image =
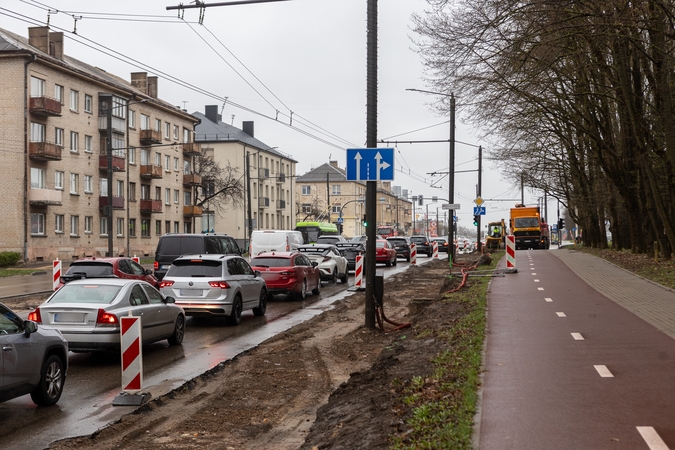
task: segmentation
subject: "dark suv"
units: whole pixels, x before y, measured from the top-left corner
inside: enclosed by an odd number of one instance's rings
[[[174,260],[182,255],[193,254],[212,254],[241,255],[241,251],[235,239],[225,234],[219,234],[207,233],[205,234],[168,234],[160,237],[155,254],[154,269],[154,274],[157,279],[161,281],[164,277],[168,269]]]
[[[430,240],[427,236],[420,235],[410,236],[410,242],[415,244],[417,249],[417,255],[425,254],[429,257],[433,256],[432,255],[432,249],[431,245]]]
[[[395,249],[396,251],[397,258],[405,258],[406,261],[410,262],[410,242],[408,237],[402,236],[395,237],[386,238]]]

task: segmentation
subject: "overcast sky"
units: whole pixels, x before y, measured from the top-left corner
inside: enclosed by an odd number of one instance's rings
[[[204,105],[220,105],[224,121],[240,128],[242,121],[254,121],[256,138],[298,160],[298,175],[333,159],[342,167],[346,166],[346,148],[366,147],[366,0],[294,0],[271,3],[205,8],[200,26],[200,9],[186,9],[179,20],[177,11],[167,11],[165,7],[180,5],[170,0],[117,0],[113,2],[69,0],[3,0],[0,6],[0,26],[27,38],[29,26],[45,25],[48,17],[54,31],[65,31],[65,53],[130,81],[130,72],[144,71],[159,76],[159,98],[193,112],[204,112]],[[429,8],[424,0],[384,0],[379,2],[378,140],[441,140],[449,138],[448,118],[436,116],[428,107],[435,96],[405,90],[409,88],[424,89],[421,59],[414,50],[411,14]],[[448,143],[396,145],[396,179],[392,182],[415,195],[448,197],[447,175],[430,176],[430,172],[448,172]],[[470,226],[478,172],[463,172],[477,169],[477,148],[459,143],[456,148],[455,202],[462,204],[458,214],[460,226]],[[503,181],[490,162],[484,160],[482,198],[520,198],[520,189]],[[458,99],[456,141],[479,145],[478,133],[462,123],[461,99]],[[514,202],[487,202],[487,221],[505,218]],[[526,203],[533,205],[542,194],[525,192]],[[555,218],[555,202],[549,202],[549,217]],[[429,204],[429,212],[435,212],[439,204]]]

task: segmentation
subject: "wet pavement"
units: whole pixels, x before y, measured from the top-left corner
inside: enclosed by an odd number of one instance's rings
[[[602,259],[577,251],[564,249],[547,251],[516,251],[517,273],[492,280],[488,300],[488,326],[484,377],[476,445],[480,449],[660,449],[675,448],[675,391],[672,387],[675,361],[675,292],[634,275]]]

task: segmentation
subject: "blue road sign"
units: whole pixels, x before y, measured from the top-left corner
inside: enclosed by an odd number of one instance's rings
[[[344,221],[345,220],[341,217],[340,216],[337,220],[338,225],[339,224],[342,224]]]
[[[348,181],[390,181],[394,180],[394,148],[365,148],[363,149],[347,149],[347,160],[346,164]]]
[[[473,214],[476,215],[485,215],[486,213],[486,208],[483,206],[479,207],[474,207],[473,210]]]

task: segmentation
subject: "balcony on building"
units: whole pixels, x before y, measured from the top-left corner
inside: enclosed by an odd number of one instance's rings
[[[202,216],[202,212],[203,210],[202,206],[196,206],[192,205],[190,206],[184,206],[183,209],[183,214],[185,217],[189,217]]]
[[[266,208],[270,206],[270,201],[269,197],[261,197],[259,198],[259,202],[258,204],[259,208]]]
[[[62,108],[61,102],[56,99],[44,96],[40,97],[31,97],[29,107],[32,114],[44,117],[55,116],[61,116]]]
[[[124,209],[125,207],[125,201],[124,197],[113,196],[112,199],[112,205],[113,209]],[[108,206],[108,197],[106,196],[100,196],[99,199],[99,208],[104,208]]]
[[[286,201],[284,200],[277,200],[276,203],[276,209],[278,210],[282,210],[286,208]]]
[[[261,179],[265,179],[269,178],[269,169],[267,168],[260,168],[258,177]]]
[[[144,145],[158,144],[162,142],[162,138],[161,131],[152,130],[148,129],[149,130],[140,130],[139,139],[141,144]]]
[[[201,153],[201,145],[197,143],[191,142],[189,143],[184,143],[182,144],[183,152],[184,155],[190,157],[195,156],[199,156]]]
[[[63,147],[54,143],[44,141],[46,142],[29,142],[29,155],[30,159],[40,161],[57,161],[62,159],[62,151]]]
[[[151,165],[140,165],[140,176],[144,178],[161,179],[163,176],[163,170],[161,166],[154,165],[150,164]]]
[[[279,173],[277,178],[276,181],[276,182],[280,184],[285,182],[286,181],[286,177],[285,173]]]
[[[197,186],[201,185],[201,183],[202,179],[200,175],[194,174],[184,174],[183,177],[183,185],[186,186]]]
[[[140,212],[143,214],[162,213],[162,200],[156,200],[140,199]]]
[[[126,129],[126,120],[120,117],[112,116],[111,119],[112,127],[112,131],[119,134],[124,134]],[[103,134],[107,133],[107,127],[108,129],[107,120],[107,115],[103,114],[104,115],[99,115],[98,122],[99,133]]]
[[[113,172],[125,172],[125,158],[121,152],[117,154],[113,150],[112,157],[112,168]],[[103,171],[107,171],[108,165],[108,158],[106,150],[102,150],[99,159],[99,170]]]
[[[29,202],[31,206],[58,206],[62,205],[62,191],[53,189],[29,189]]]

